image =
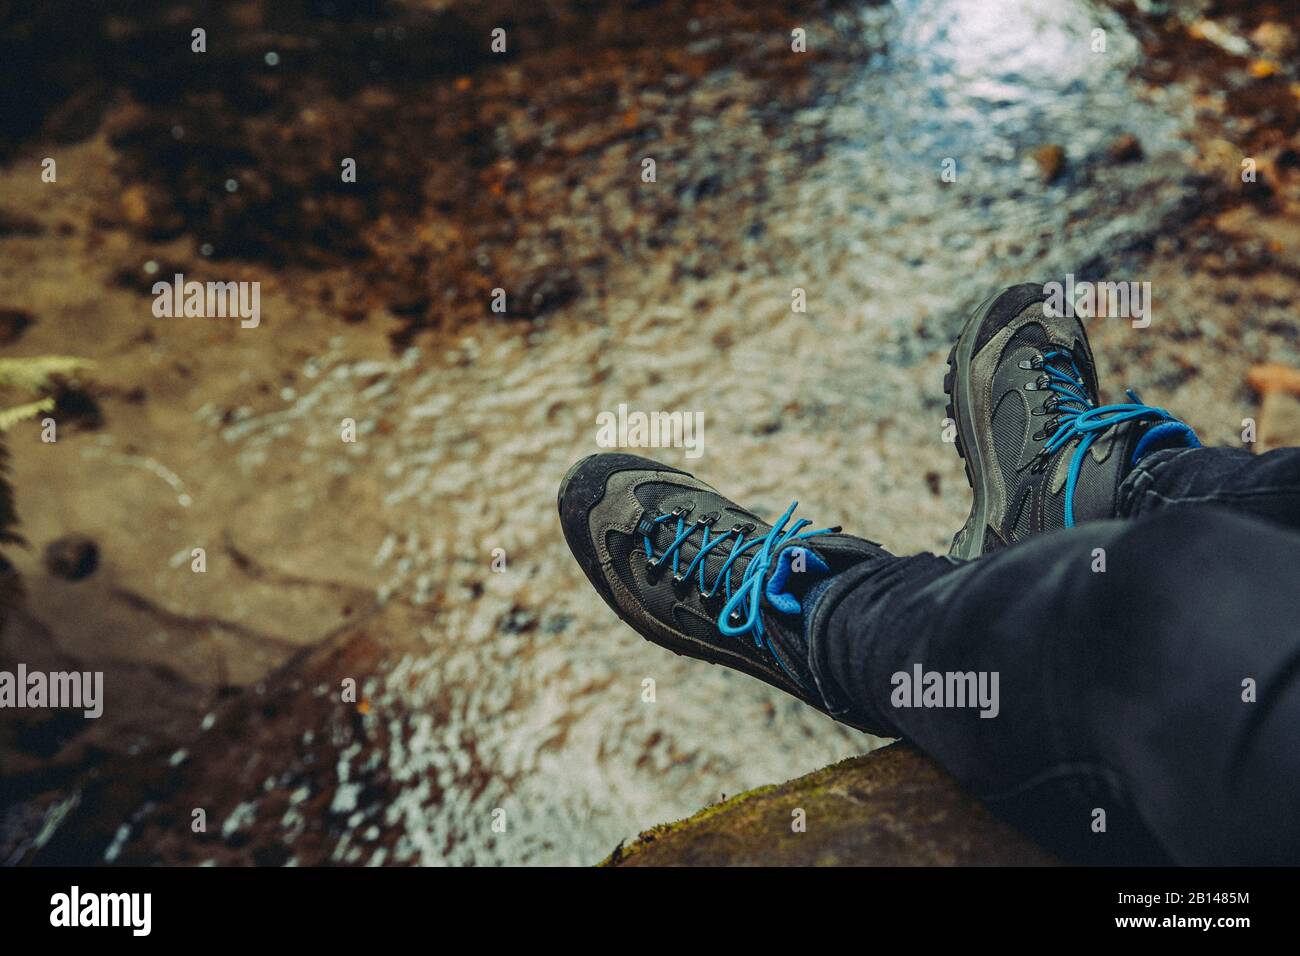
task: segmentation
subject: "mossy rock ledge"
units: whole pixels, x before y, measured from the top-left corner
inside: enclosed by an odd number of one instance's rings
[[[685,820],[648,829],[629,845],[619,845],[601,866],[752,866],[1051,865],[1061,861],[1029,841],[961,790],[951,777],[927,757],[905,744],[896,744],[833,765],[785,783],[758,788],[706,808]],[[804,810],[805,830],[797,833],[792,826],[796,809]]]

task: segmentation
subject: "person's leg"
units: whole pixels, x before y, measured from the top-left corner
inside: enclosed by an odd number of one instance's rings
[[[1041,535],[969,563],[927,555],[898,559],[875,543],[830,529],[804,530],[790,509],[773,525],[681,470],[627,454],[605,454],[577,462],[562,481],[557,503],[566,540],[596,592],[642,636],[668,649],[749,673],[850,724],[879,734],[909,737],[1006,817],[1071,859],[1121,862],[1300,863],[1300,751],[1286,734],[1300,723],[1300,591],[1295,586],[1300,536],[1274,525],[1215,509],[1176,508],[1138,520],[1091,522]],[[997,679],[997,700],[966,708],[894,706],[895,674],[940,673]],[[913,703],[930,703],[925,679],[920,679]]]
[[[848,707],[867,725],[888,728],[918,745],[1003,815],[1072,859],[1099,862],[1300,863],[1300,748],[1300,592],[1294,581],[1300,561],[1300,538],[1277,527],[1218,510],[1178,509],[1139,520],[1095,522],[1035,538],[1009,550],[963,564],[928,555],[863,565],[837,577],[810,613],[811,663],[832,710]],[[923,672],[998,674],[998,715],[983,719],[976,708],[897,706],[895,674],[913,675],[917,664]]]
[[[1224,448],[1195,448],[1157,451],[1141,460],[1121,483],[1117,510],[1118,516],[1134,518],[1162,510],[1210,504],[1255,516],[1292,528],[1300,528],[1300,448],[1281,448],[1258,456],[1244,449]]]

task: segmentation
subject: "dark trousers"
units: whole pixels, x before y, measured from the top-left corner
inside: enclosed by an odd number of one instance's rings
[[[811,624],[813,668],[830,703],[919,746],[1003,817],[1070,860],[1095,863],[1300,864],[1300,448],[1259,455],[1228,449],[1161,451],[1141,463],[1123,483],[1121,518],[1047,534],[978,560],[960,563],[930,554],[883,560],[841,576],[818,604]],[[902,673],[914,678],[920,672],[998,675],[997,716],[985,717],[954,695],[935,698],[948,706],[904,706]]]

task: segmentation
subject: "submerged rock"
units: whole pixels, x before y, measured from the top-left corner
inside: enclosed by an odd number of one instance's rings
[[[1139,160],[1143,157],[1143,151],[1140,140],[1133,133],[1124,133],[1115,139],[1108,148],[1108,155],[1113,161],[1118,163],[1133,162]]]
[[[99,548],[94,540],[84,535],[70,534],[51,542],[45,550],[44,559],[45,566],[52,575],[71,581],[80,581],[90,576],[97,569],[99,562]]]
[[[1049,144],[1036,149],[1033,154],[1033,158],[1043,182],[1049,184],[1060,178],[1065,168],[1066,155],[1063,147],[1058,144]]]
[[[0,307],[0,345],[9,345],[19,340],[31,326],[35,323],[35,319],[31,312],[21,309]]]
[[[1061,861],[1030,842],[957,787],[956,782],[928,758],[906,744],[895,744],[862,756],[849,759],[786,783],[757,789],[705,809],[686,820],[654,828],[641,834],[630,846],[620,845],[601,865],[671,866],[675,865],[880,866],[915,865],[1047,865]]]

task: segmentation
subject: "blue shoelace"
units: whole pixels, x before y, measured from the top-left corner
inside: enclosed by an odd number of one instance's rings
[[[1048,457],[1072,441],[1078,440],[1069,468],[1065,489],[1065,527],[1074,527],[1073,500],[1079,474],[1089,448],[1108,429],[1128,421],[1150,419],[1160,422],[1145,433],[1134,450],[1132,464],[1136,462],[1155,439],[1177,430],[1190,447],[1199,447],[1200,443],[1192,429],[1165,409],[1144,404],[1134,389],[1125,390],[1131,402],[1096,406],[1089,399],[1082,375],[1071,353],[1060,348],[1043,352],[1040,367],[1047,375],[1047,382],[1039,381],[1039,387],[1054,392],[1052,411],[1057,412],[1056,425],[1044,447],[1043,454]],[[1074,376],[1047,363],[1055,359],[1067,362]]]
[[[682,583],[698,571],[698,591],[706,598],[712,597],[723,585],[726,602],[716,622],[723,635],[736,637],[752,632],[757,647],[762,647],[766,639],[760,610],[764,582],[774,557],[788,542],[836,532],[839,528],[827,528],[800,533],[812,521],[800,519],[787,528],[798,501],[792,503],[768,533],[746,541],[744,536],[756,529],[752,524],[736,525],[721,534],[710,536],[711,527],[718,517],[716,513],[705,515],[688,524],[686,518],[690,508],[678,508],[671,512],[642,520],[641,527],[644,547],[649,567],[655,570],[671,559],[674,582]],[[653,527],[675,519],[677,523],[675,539],[656,557],[649,533]],[[706,583],[704,562],[707,555],[727,542],[732,541],[731,549],[711,586]],[[679,572],[681,545],[700,529],[703,533],[699,549],[685,570]],[[753,549],[758,549],[745,568],[738,585],[733,591],[730,572],[737,559]],[[739,611],[742,605],[747,606],[747,614],[742,618]],[[768,649],[780,664],[780,658],[769,645]]]

